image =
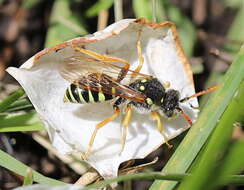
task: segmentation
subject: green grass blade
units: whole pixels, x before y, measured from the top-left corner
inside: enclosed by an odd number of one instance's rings
[[[223,185],[228,184],[238,185],[242,185],[243,187],[244,183],[244,175],[234,175],[230,176],[227,176],[225,180],[224,178]]]
[[[9,106],[7,108],[5,111],[6,112],[14,112],[18,111],[29,110],[34,109],[33,105],[31,103],[27,98],[22,98],[24,99],[20,99],[16,101]]]
[[[21,162],[17,160],[8,154],[1,150],[0,151],[0,166],[1,166],[15,173],[16,173],[21,176],[26,176],[26,172],[29,167],[24,164]],[[55,185],[63,185],[66,184],[62,182],[51,178],[49,178],[33,170],[33,179],[34,181],[42,184]]]
[[[183,14],[181,10],[177,7],[173,6],[174,5],[169,4],[167,8],[168,10],[168,16],[171,21],[175,23],[178,29],[179,34],[181,43],[185,52],[187,56],[192,56],[193,52],[194,48],[193,50],[196,40],[196,30],[194,25],[188,17]]]
[[[31,168],[28,168],[26,172],[26,175],[24,179],[23,186],[29,185],[33,184],[33,173]]]
[[[180,181],[189,174],[176,174],[178,173],[172,174],[166,174],[159,172],[144,172],[146,173],[142,173],[132,174],[122,175],[116,178],[110,179],[103,181],[100,182],[95,184],[90,185],[84,188],[81,189],[84,190],[95,189],[117,182],[132,180],[151,180],[155,179],[166,180]]]
[[[24,132],[37,131],[44,130],[44,127],[40,124],[41,125],[35,124],[37,125],[22,125],[12,126],[4,127],[0,127],[0,132]]]
[[[211,137],[209,142],[196,168],[192,171],[192,176],[188,178],[179,186],[178,190],[192,189],[205,190],[206,188],[206,184],[208,184],[208,188],[209,190],[213,188],[212,184],[216,179],[217,173],[219,173],[217,168],[220,155],[224,155],[223,154],[227,148],[230,141],[230,137],[232,133],[233,127],[234,122],[240,122],[244,112],[244,99],[240,97],[244,97],[244,88],[241,84],[236,93],[234,97],[228,106],[221,118],[216,128],[216,129]]]
[[[137,18],[141,18],[142,17],[147,19],[147,21],[153,21],[153,17],[156,17],[157,22],[160,22],[168,20],[173,22],[176,24],[179,34],[181,43],[185,52],[187,56],[191,56],[193,53],[194,47],[196,40],[196,30],[194,25],[187,16],[185,16],[179,8],[173,5],[171,1],[167,0],[162,1],[158,0],[159,1],[153,0],[133,0],[133,9]],[[156,6],[152,6],[152,2],[156,4]]]
[[[152,12],[152,22],[157,22],[157,16],[156,3],[157,0],[151,0]]]
[[[237,57],[223,78],[221,88],[217,90],[214,96],[212,96],[200,115],[198,120],[190,130],[171,158],[166,165],[162,171],[166,173],[185,173],[194,160],[218,122],[221,116],[230,102],[240,84],[244,78],[244,46],[240,51]],[[176,182],[162,181],[155,181],[149,190],[170,190],[174,188],[177,183]]]
[[[143,172],[145,173],[128,174],[119,176],[119,177],[112,179],[110,179],[93,184],[81,189],[82,190],[88,190],[100,188],[105,186],[116,182],[118,183],[119,182],[131,180],[154,180],[152,179],[164,180],[181,181],[185,178],[191,176],[188,174],[181,174],[177,173],[167,174],[160,172]],[[224,183],[233,184],[244,184],[244,176],[238,175],[228,175],[230,176],[225,176],[224,181]]]
[[[231,26],[229,32],[228,30],[227,38],[236,41],[231,43],[226,44],[225,48],[233,54],[235,55],[236,51],[237,52],[241,45],[244,41],[244,37],[243,33],[244,29],[244,1],[242,1],[241,3],[240,1],[239,9],[237,15],[236,15],[234,20]]]
[[[226,6],[231,7],[232,8],[236,8],[234,9],[239,8],[240,8],[241,4],[242,4],[243,0],[224,0],[225,7]]]
[[[23,7],[21,8],[30,9],[34,7],[39,3],[42,1],[40,0],[24,0],[21,6]]]
[[[191,56],[193,53],[194,47],[196,40],[196,30],[194,25],[191,21],[180,9],[172,4],[172,2],[168,0],[163,0],[165,1],[158,1],[158,7],[161,7],[161,11],[160,9],[157,13],[159,22],[160,21],[165,21],[165,19],[171,21],[176,24],[178,32],[179,32],[180,40],[184,50],[187,56]]]
[[[135,0],[131,1],[133,2],[133,9],[135,13],[137,19],[138,18],[146,18],[147,21],[152,21],[153,14],[152,16],[151,2],[148,0]]]
[[[50,22],[50,26],[47,33],[47,37],[45,43],[45,47],[48,47],[56,45],[61,43],[67,40],[83,35],[87,34],[87,32],[84,26],[84,23],[81,22],[82,18],[79,18],[81,17],[75,15],[70,8],[70,3],[72,3],[68,0],[56,0],[54,3],[51,16]]]
[[[14,115],[0,115],[0,132],[11,132],[26,131],[30,131],[43,130],[44,128],[40,121],[35,112],[31,112],[31,113],[22,114]]]
[[[243,150],[244,145],[244,141],[239,141],[234,144],[228,153],[227,157],[224,160],[223,164],[221,164],[221,168],[220,168],[218,173],[221,175],[217,176],[216,177],[214,183],[213,181],[212,189],[214,189],[222,184],[228,184],[227,178],[226,177],[233,174],[237,174],[241,172],[243,169],[244,163],[244,159],[239,159],[244,157],[244,148]]]
[[[31,105],[31,102],[26,98],[22,98],[24,99],[20,99],[16,101],[8,107],[9,108],[7,109],[21,106],[30,105]]]
[[[7,98],[0,102],[0,112],[4,112],[8,107],[18,99],[24,95],[25,93],[23,89],[20,89],[16,91],[15,92],[7,97]]]
[[[98,2],[96,3],[90,8],[86,11],[85,15],[88,17],[92,17],[98,15],[98,14],[100,11],[109,9],[113,4],[114,0],[98,0],[100,1],[96,1]]]
[[[32,104],[25,104],[27,105],[15,106],[14,105],[9,107],[5,110],[7,113],[22,111],[27,111],[35,109],[34,108]]]

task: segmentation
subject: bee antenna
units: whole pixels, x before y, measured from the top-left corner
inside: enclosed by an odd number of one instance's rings
[[[181,113],[182,116],[189,124],[191,127],[193,124],[193,123],[189,116],[179,107],[176,108],[179,113]]]
[[[207,89],[194,94],[190,96],[184,98],[180,100],[181,103],[185,102],[192,98],[200,96],[208,93],[212,91],[217,89],[218,87],[219,89],[219,85],[214,85],[216,86],[213,86],[209,88],[207,88]]]

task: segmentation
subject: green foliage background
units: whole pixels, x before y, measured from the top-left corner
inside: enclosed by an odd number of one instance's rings
[[[235,59],[226,73],[220,72],[211,72],[207,84],[213,83],[210,81],[220,81],[220,88],[215,92],[204,106],[198,120],[190,130],[178,147],[175,152],[161,172],[151,172],[117,177],[119,178],[96,184],[96,187],[106,185],[116,181],[121,181],[135,179],[146,179],[155,180],[149,190],[169,190],[176,189],[180,190],[207,189],[219,189],[222,185],[231,184],[240,184],[244,185],[244,177],[239,173],[243,172],[244,142],[242,139],[237,141],[231,140],[231,135],[235,125],[243,125],[244,114],[244,48],[236,44],[230,43],[223,48],[235,57]],[[45,43],[45,47],[49,47],[60,43],[69,39],[84,35],[89,33],[87,19],[98,16],[101,12],[112,8],[115,2],[118,6],[114,6],[114,14],[123,12],[120,0],[99,0],[80,15],[74,14],[71,8],[71,4],[76,0],[55,0],[53,6],[50,18],[50,25],[48,29]],[[168,0],[157,1],[155,0],[133,0],[132,2],[134,13],[137,18],[143,17],[150,21],[161,21],[170,20],[177,25],[184,50],[189,58],[193,55],[197,37],[196,27],[188,17]],[[43,127],[38,118],[29,101],[24,97],[24,92],[21,88],[0,102],[0,132],[9,132],[43,130]],[[63,182],[48,178],[37,172],[27,169],[30,168],[6,153],[0,150],[0,166],[5,168],[22,176],[26,176],[24,185],[30,184],[34,181],[39,183],[53,185],[60,185],[64,184]],[[244,42],[244,2],[240,0],[225,0],[225,5],[234,8],[238,10],[232,25],[226,37],[235,40]],[[25,0],[22,6],[25,9],[30,9],[40,2],[40,0]],[[85,188],[90,190],[95,185]],[[175,185],[182,181],[178,186]]]

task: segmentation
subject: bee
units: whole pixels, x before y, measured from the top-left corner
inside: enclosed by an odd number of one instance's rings
[[[82,104],[96,103],[114,100],[112,105],[114,113],[110,116],[97,124],[90,139],[88,149],[84,157],[89,156],[98,130],[120,115],[122,105],[125,109],[125,115],[122,122],[122,145],[121,152],[123,151],[126,140],[127,129],[130,123],[133,109],[140,113],[149,113],[157,123],[157,128],[164,138],[167,145],[171,146],[168,142],[166,135],[164,133],[164,127],[161,121],[161,116],[168,118],[172,118],[176,115],[181,114],[188,123],[192,126],[192,122],[189,116],[181,109],[180,104],[194,97],[199,96],[215,89],[217,86],[208,89],[195,94],[191,96],[180,99],[180,92],[174,89],[169,88],[169,82],[162,83],[156,78],[152,76],[140,73],[143,64],[143,60],[139,39],[137,45],[137,50],[139,58],[139,65],[134,71],[129,69],[130,65],[128,62],[122,59],[105,55],[101,55],[95,52],[86,49],[82,47],[73,47],[79,54],[76,56],[72,56],[65,59],[63,66],[60,71],[62,77],[71,83],[69,87],[66,90],[64,96],[64,101],[67,102]],[[127,80],[128,84],[122,82]]]

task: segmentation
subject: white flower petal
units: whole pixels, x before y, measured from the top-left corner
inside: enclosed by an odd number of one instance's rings
[[[31,58],[19,68],[8,68],[8,72],[19,81],[29,97],[39,115],[44,122],[54,146],[62,153],[83,152],[87,150],[90,138],[96,124],[109,116],[113,113],[112,107],[110,103],[91,104],[83,105],[63,102],[64,93],[69,84],[66,80],[61,77],[59,71],[63,59],[77,54],[71,46],[76,45],[82,45],[87,49],[103,54],[108,54],[129,61],[133,70],[139,64],[136,46],[136,42],[139,29],[142,29],[141,39],[143,56],[145,60],[141,73],[149,74],[157,77],[160,81],[164,82],[169,81],[173,89],[180,91],[182,97],[186,97],[195,93],[194,88],[191,71],[184,55],[178,44],[176,37],[168,27],[164,27],[163,24],[147,24],[144,20],[125,19],[111,25],[104,30],[82,38],[77,38],[51,48],[45,49]],[[143,115],[133,112],[133,117],[129,129],[124,151],[120,155],[121,145],[121,116],[100,129],[96,137],[93,147],[93,151],[87,162],[93,166],[104,178],[116,177],[120,163],[132,159],[143,158],[162,144],[164,140],[161,134],[157,131],[155,122],[147,115]],[[185,130],[190,126],[187,123],[181,116],[180,117],[170,120],[163,119],[165,127],[165,133],[169,139],[173,138]],[[197,111],[189,105],[198,106],[197,98],[194,98],[189,101],[180,105],[194,122],[197,116]]]

